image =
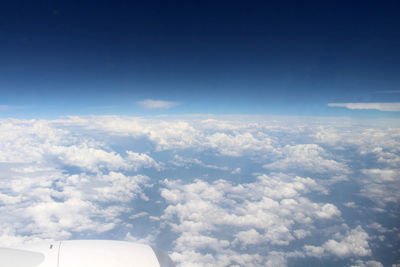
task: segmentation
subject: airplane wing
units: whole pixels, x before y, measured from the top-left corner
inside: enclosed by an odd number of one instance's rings
[[[174,264],[167,254],[157,248],[145,245],[122,241],[96,240],[68,240],[70,241],[48,242],[14,248],[0,248],[0,266],[3,267],[174,267]]]
[[[44,261],[45,256],[41,253],[34,252],[15,249],[4,248],[0,248],[0,266],[5,267],[35,267],[39,265],[40,263]]]

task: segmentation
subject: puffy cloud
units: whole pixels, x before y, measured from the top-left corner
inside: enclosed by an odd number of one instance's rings
[[[313,172],[320,173],[334,172],[335,173],[344,173],[348,172],[347,166],[343,164],[329,158],[327,152],[321,147],[315,144],[302,144],[291,146],[289,145],[285,146],[282,152],[283,154],[281,159],[269,164],[266,164],[262,167],[275,170],[285,170],[302,169]]]
[[[390,203],[398,203],[400,199],[395,192],[400,190],[399,176],[400,160],[400,129],[394,127],[395,123],[379,125],[380,121],[375,121],[378,126],[374,127],[354,123],[352,124],[345,123],[339,126],[321,127],[316,128],[315,133],[311,135],[322,145],[338,148],[343,151],[353,151],[355,161],[361,162],[361,165],[366,167],[361,168],[360,176],[352,175],[351,180],[356,181],[361,185],[360,191],[363,196],[372,199],[380,208]],[[351,160],[347,159],[348,163]],[[334,138],[329,137],[334,136]]]
[[[0,162],[27,162],[25,163],[33,162],[77,167],[89,172],[98,172],[103,169],[112,170],[127,170],[132,169],[137,170],[142,167],[160,169],[160,165],[147,155],[126,150],[127,158],[124,157],[108,148],[102,143],[95,140],[90,135],[74,134],[62,127],[58,128],[54,127],[54,123],[50,121],[22,120],[16,120],[10,119],[4,120],[0,124]]]
[[[400,197],[396,192],[399,192],[400,188],[400,173],[398,169],[395,170],[391,169],[363,169],[361,171],[367,179],[363,179],[360,183],[364,186],[361,190],[362,195],[371,199],[375,201],[378,205],[383,206],[390,202],[395,203],[399,203]]]
[[[257,131],[254,131],[254,125],[249,124],[233,127],[238,130],[232,131],[232,126],[225,122],[213,121],[220,126],[213,128],[207,123],[190,120],[168,120],[132,118],[112,116],[92,117],[73,117],[67,121],[60,121],[64,124],[67,123],[80,126],[92,130],[99,130],[111,133],[109,134],[137,137],[144,137],[156,144],[158,150],[194,149],[200,151],[207,149],[213,149],[222,155],[239,156],[248,154],[272,152],[274,148],[273,143],[275,142],[258,126],[256,127]]]
[[[331,255],[336,256],[340,258],[355,257],[361,257],[371,255],[371,251],[368,244],[369,235],[360,227],[362,226],[358,226],[354,229],[353,229],[343,236],[340,236],[339,240],[330,239],[326,242],[320,247],[308,245],[307,244],[304,248],[307,255],[317,257],[322,257],[327,255]]]
[[[250,229],[246,231],[241,231],[236,234],[235,237],[234,243],[239,243],[243,245],[244,246],[246,246],[250,244],[257,244],[261,242],[262,242],[263,236],[258,232],[254,229]]]
[[[78,146],[74,145],[68,146],[54,146],[49,149],[50,155],[54,155],[61,164],[63,164],[82,168],[89,171],[97,172],[101,169],[105,169],[116,170],[128,167],[124,159],[118,154],[114,152],[108,152],[97,148],[89,147],[85,144],[83,144]]]
[[[107,175],[103,175],[102,177],[97,177],[96,181],[93,182],[94,184],[92,188],[97,193],[92,195],[96,200],[104,202],[112,202],[117,201],[122,202],[126,202],[132,199],[136,198],[137,194],[142,195],[143,199],[148,199],[142,194],[141,185],[142,185],[149,181],[149,177],[141,175],[139,175],[132,177],[128,177],[121,173],[111,172]]]
[[[232,135],[223,133],[216,133],[207,137],[207,145],[218,150],[219,153],[223,155],[234,156],[240,156],[247,152],[252,151],[273,151],[272,141],[269,137],[263,134],[258,136],[255,136],[248,132],[247,133],[239,134]]]
[[[148,177],[141,175],[130,177],[114,172],[107,174],[88,175],[83,173],[72,175],[65,174],[62,170],[45,166],[33,166],[26,164],[11,164],[1,166],[2,171],[8,175],[1,178],[0,185],[0,211],[3,216],[0,220],[0,241],[3,246],[14,245],[19,242],[25,242],[36,239],[66,239],[77,233],[100,233],[109,231],[120,225],[119,216],[131,210],[125,203],[139,197],[146,198],[141,188],[149,181]]]
[[[324,256],[325,255],[325,251],[324,247],[320,247],[311,245],[305,245],[304,248],[306,255],[315,257],[320,258]]]
[[[0,162],[42,162],[46,160],[43,155],[48,151],[48,147],[59,143],[68,142],[69,138],[66,131],[52,128],[47,121],[23,120],[8,119],[6,120],[1,120],[0,125]]]
[[[392,102],[394,103],[329,103],[328,106],[331,107],[343,107],[349,109],[373,109],[383,111],[400,111],[400,103],[396,102]]]
[[[276,246],[284,246],[288,245],[297,238],[301,239],[310,234],[308,229],[312,229],[315,220],[334,220],[340,217],[340,211],[332,204],[314,203],[301,195],[307,192],[321,189],[311,178],[291,177],[280,174],[273,176],[262,175],[253,183],[234,185],[225,180],[218,180],[212,183],[197,179],[192,183],[184,184],[179,181],[165,181],[166,188],[161,190],[161,194],[169,205],[165,210],[162,219],[168,222],[173,230],[179,235],[175,242],[175,254],[174,258],[184,266],[199,265],[207,265],[207,260],[199,257],[191,258],[189,254],[205,249],[215,251],[209,255],[216,260],[217,255],[222,254],[233,253],[232,248],[240,249],[251,245]],[[283,263],[285,258],[281,255],[275,257],[270,256],[262,258],[265,265],[272,264],[278,260]],[[215,236],[227,226],[230,232],[223,234],[224,239],[215,239]],[[237,263],[232,260],[218,266],[225,266]]]
[[[386,169],[363,169],[362,172],[365,175],[369,176],[373,181],[382,182],[393,182],[400,181],[400,173],[398,170]]]
[[[340,216],[341,214],[337,207],[334,205],[329,203],[322,206],[320,211],[317,212],[317,216],[320,218],[331,218],[335,216]]]
[[[272,252],[268,257],[265,266],[268,267],[286,266],[286,259],[284,255],[281,254],[283,253],[278,253]]]
[[[312,137],[314,137],[316,142],[318,143],[327,144],[331,146],[336,146],[339,142],[343,141],[343,134],[339,133],[337,127],[333,127],[319,126],[314,129],[314,133],[311,134]]]
[[[136,172],[139,168],[145,167],[143,168],[156,168],[154,169],[160,170],[162,166],[158,163],[152,158],[146,154],[141,153],[137,153],[130,151],[126,151],[127,155],[127,164],[129,164],[129,169],[133,168]]]

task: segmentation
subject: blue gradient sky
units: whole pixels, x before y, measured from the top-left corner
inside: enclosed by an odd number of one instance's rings
[[[229,114],[252,114],[332,116],[383,116],[398,117],[400,112],[384,112],[376,110],[348,110],[344,108],[328,107],[327,103],[368,102],[400,102],[400,19],[398,15],[400,5],[397,1],[153,1],[3,1],[0,6],[0,117],[55,117],[65,115],[104,114],[140,115],[202,113]],[[147,110],[136,103],[145,99],[180,102],[177,106],[167,109]]]

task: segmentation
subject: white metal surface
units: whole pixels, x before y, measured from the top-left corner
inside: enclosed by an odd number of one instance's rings
[[[59,258],[59,267],[160,267],[157,258],[150,246],[133,243],[118,241],[102,241],[98,240],[94,241],[88,240],[83,241],[62,241]],[[38,267],[43,267],[39,265]]]
[[[27,261],[26,265],[20,265],[22,267],[57,267],[58,250],[60,242],[42,242],[18,247],[17,249],[24,252],[24,254],[21,253],[18,258],[22,260]],[[0,267],[7,266],[14,267],[18,265],[6,265],[13,261],[3,255],[3,258],[0,254]],[[34,253],[42,255],[42,260],[38,262],[34,260],[25,253]],[[7,254],[10,257],[16,257],[16,255]]]
[[[18,250],[16,249],[0,248],[0,266],[3,267],[37,267],[44,259],[44,255],[40,253]]]
[[[0,267],[173,267],[175,266],[167,254],[156,248],[153,248],[147,245],[138,244],[130,242],[103,240],[71,240],[69,241],[45,242],[22,246],[15,248],[0,248]]]

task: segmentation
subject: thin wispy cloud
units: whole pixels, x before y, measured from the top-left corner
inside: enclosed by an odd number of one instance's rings
[[[328,106],[331,107],[343,107],[345,108],[354,110],[355,109],[370,109],[384,111],[400,111],[400,102],[383,103],[379,103],[378,102],[374,103],[329,103]]]
[[[147,99],[137,102],[140,106],[146,109],[168,109],[178,105],[180,104],[177,102],[170,101],[156,100],[150,99]]]
[[[400,94],[400,90],[385,90],[381,91],[377,91],[374,93],[379,94]]]
[[[5,111],[10,109],[9,106],[5,105],[0,105],[0,111]]]
[[[0,105],[0,112],[4,111],[8,111],[12,110],[23,109],[27,107],[20,106],[4,105]]]

